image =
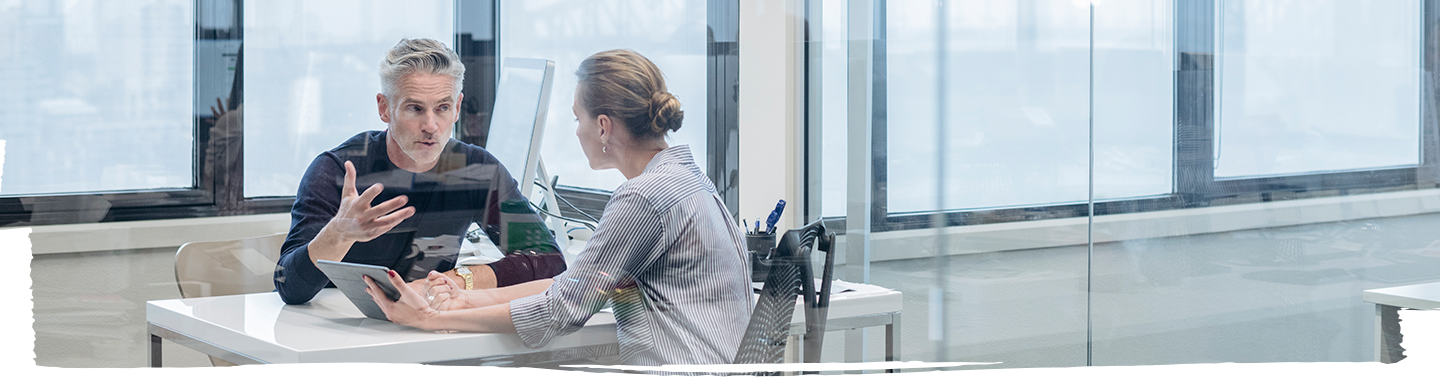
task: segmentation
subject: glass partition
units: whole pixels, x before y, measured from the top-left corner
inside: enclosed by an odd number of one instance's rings
[[[1436,66],[1437,3],[1422,1],[1042,1],[854,1],[807,3],[810,90],[809,155],[810,199],[835,226],[850,224],[844,184],[858,182],[844,155],[866,155],[875,165],[869,253],[844,258],[864,260],[870,282],[905,292],[904,360],[1000,362],[999,367],[1257,362],[1361,362],[1375,359],[1375,307],[1361,300],[1362,290],[1440,281],[1440,243],[1427,232],[1438,212],[1433,72]],[[858,89],[848,65],[873,64],[873,146],[856,153],[845,109]],[[846,54],[857,39],[844,31],[859,17],[871,17],[884,31],[869,37],[877,52],[865,62]]]
[[[1095,216],[1091,274],[1092,364],[1097,365],[1145,365],[1182,363],[1375,361],[1375,307],[1361,300],[1362,290],[1440,280],[1440,259],[1429,249],[1436,241],[1429,233],[1439,195],[1415,181],[1421,162],[1422,116],[1434,105],[1422,105],[1423,24],[1430,16],[1419,1],[1367,2],[1345,1],[1232,1],[1182,2],[1173,15],[1178,56],[1175,121],[1177,159],[1187,161],[1174,175],[1179,179],[1202,179],[1168,212],[1126,210]],[[1126,126],[1097,119],[1093,126],[1096,149],[1125,134]],[[1096,33],[1096,114],[1103,113],[1099,96],[1101,73],[1130,69],[1100,59],[1100,33]],[[1097,150],[1096,189],[1124,170],[1100,165]],[[1179,151],[1193,139],[1210,141],[1211,150]],[[1097,32],[1113,3],[1095,7]]]

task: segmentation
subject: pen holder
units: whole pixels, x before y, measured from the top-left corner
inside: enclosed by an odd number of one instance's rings
[[[769,267],[769,259],[776,247],[776,236],[773,234],[746,234],[745,237],[746,244],[752,267],[752,282],[764,282],[768,275]]]

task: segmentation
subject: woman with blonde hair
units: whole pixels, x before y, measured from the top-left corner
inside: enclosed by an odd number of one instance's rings
[[[579,65],[573,110],[578,124],[576,134],[592,170],[617,169],[626,177],[607,204],[592,239],[567,270],[556,277],[490,290],[459,290],[451,279],[432,273],[434,297],[428,300],[409,288],[396,286],[403,294],[398,302],[389,301],[372,282],[368,290],[392,322],[429,330],[452,330],[478,332],[517,332],[527,347],[541,347],[557,336],[576,331],[608,301],[613,305],[622,363],[639,365],[732,363],[752,309],[749,265],[741,234],[709,179],[700,171],[686,145],[668,146],[666,134],[679,129],[684,115],[679,100],[667,91],[662,73],[650,60],[630,50],[611,50],[592,55]],[[404,282],[392,272],[389,281],[402,286]]]

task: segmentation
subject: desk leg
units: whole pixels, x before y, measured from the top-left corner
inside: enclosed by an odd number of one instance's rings
[[[150,367],[155,368],[162,367],[161,338],[154,334],[150,334],[150,344],[149,348],[150,362]]]
[[[1376,304],[1376,361],[1383,363],[1395,363],[1407,358],[1404,354],[1404,348],[1400,345],[1403,339],[1400,329],[1400,320],[1398,314],[1399,307]]]
[[[897,312],[893,314],[891,323],[886,325],[886,361],[899,361],[900,354],[901,326],[901,314]],[[891,368],[886,370],[887,373],[898,373],[898,369]]]
[[[866,338],[867,327],[859,327],[846,330],[845,337],[845,351],[844,362],[852,364],[857,364],[865,361],[866,347]],[[862,374],[866,372],[859,370],[845,371],[845,374]]]

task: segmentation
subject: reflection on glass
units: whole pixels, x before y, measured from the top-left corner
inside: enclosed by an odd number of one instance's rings
[[[671,135],[670,145],[687,144],[703,171],[707,153],[706,66],[707,3],[697,1],[632,0],[574,2],[513,1],[500,3],[500,58],[513,57],[545,59],[555,61],[555,75],[541,155],[551,176],[559,176],[559,184],[597,189],[613,190],[625,179],[616,171],[591,171],[574,135],[576,126],[572,110],[576,80],[573,73],[584,58],[597,52],[620,48],[631,49],[647,57],[665,73],[668,88],[684,105],[683,127]]]
[[[1419,163],[1420,83],[1419,79],[1421,10],[1419,1],[1364,1],[1313,0],[1243,1],[1220,1],[1216,48],[1220,53],[1216,74],[1216,116],[1215,177],[1248,177],[1415,165]]]
[[[193,187],[193,91],[194,9],[192,0],[112,1],[70,1],[0,5],[0,39],[10,45],[8,54],[0,55],[0,79],[7,91],[0,92],[0,136],[9,142],[10,171],[2,187],[5,195],[64,193]]]
[[[379,91],[379,58],[402,38],[429,38],[448,43],[454,39],[454,0],[437,0],[394,2],[374,0],[360,1],[345,0],[303,1],[246,0],[244,5],[246,76],[244,93],[251,95],[245,99],[244,197],[293,196],[306,167],[316,155],[335,146],[361,131],[386,129],[376,110],[376,95]]]

